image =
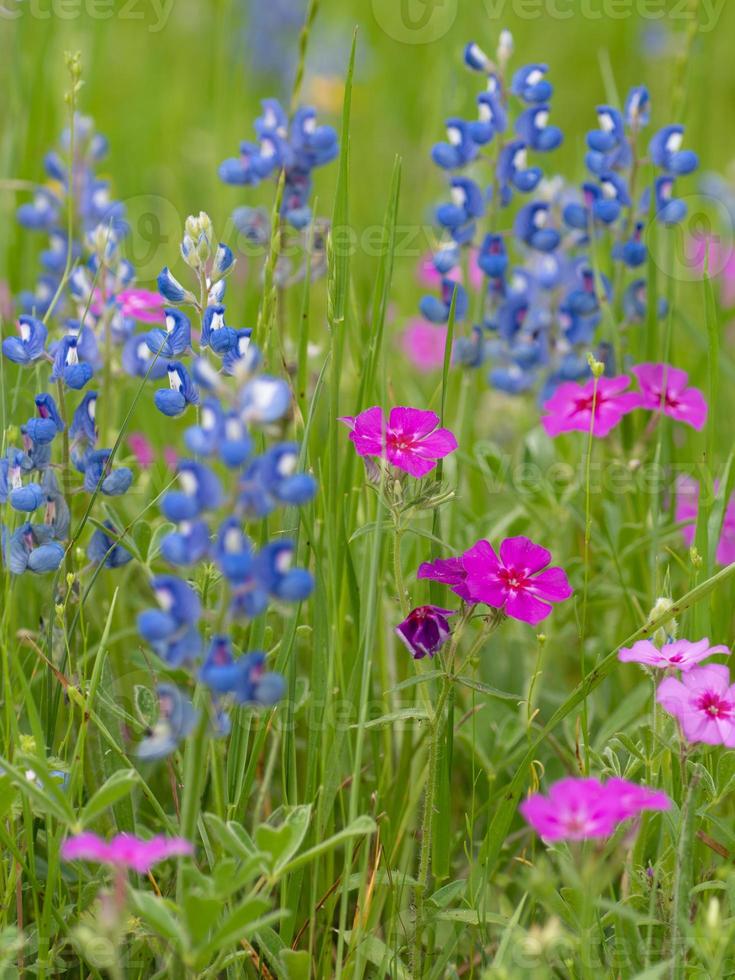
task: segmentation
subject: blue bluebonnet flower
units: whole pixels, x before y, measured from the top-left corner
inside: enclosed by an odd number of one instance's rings
[[[87,556],[95,564],[103,563],[106,568],[115,569],[123,566],[132,560],[132,554],[118,542],[118,533],[111,521],[107,520],[102,523],[105,530],[97,528],[90,538],[87,550]]]
[[[214,472],[204,465],[184,459],[177,466],[178,481],[182,490],[170,491],[164,495],[162,502],[162,510],[167,519],[177,522],[193,520],[206,510],[213,510],[219,507],[222,500],[222,492],[220,482]]]
[[[424,317],[434,323],[444,323],[448,321],[453,298],[456,293],[455,306],[455,320],[461,321],[465,318],[469,307],[469,301],[466,290],[462,285],[447,277],[443,277],[441,284],[441,297],[431,296],[426,296],[422,298],[420,305],[421,312]]]
[[[18,327],[19,337],[9,337],[4,339],[2,343],[2,351],[5,357],[16,363],[25,365],[33,362],[44,356],[47,331],[45,325],[39,320],[32,316],[23,315],[18,318]]]
[[[188,292],[172,274],[168,267],[164,267],[157,277],[157,287],[161,295],[171,303],[182,303],[188,301],[193,302],[194,298],[193,294]]]
[[[511,187],[523,193],[531,192],[537,187],[543,175],[542,170],[538,167],[528,167],[527,146],[522,140],[515,140],[504,146],[499,156],[497,171],[502,195],[501,199],[506,206],[511,201]]]
[[[180,689],[170,683],[162,683],[157,686],[157,693],[159,714],[157,722],[146,736],[138,745],[136,755],[144,761],[156,761],[166,757],[175,751],[180,742],[194,730],[197,720],[197,714],[191,702]]]
[[[59,569],[64,556],[64,549],[58,542],[51,540],[51,531],[43,525],[36,525],[26,522],[11,534],[3,527],[2,541],[4,561],[10,572],[17,575],[29,571],[39,575]]]
[[[86,492],[92,493],[99,487],[100,492],[109,496],[118,496],[126,493],[132,483],[133,475],[129,467],[123,467],[111,468],[112,449],[102,449],[96,450],[90,449],[76,459],[77,468],[85,475],[83,485]]]
[[[525,206],[519,211],[515,221],[514,230],[519,239],[530,247],[542,252],[549,252],[558,247],[561,237],[559,232],[554,228],[548,226],[550,208],[545,202],[534,202]]]
[[[519,116],[515,124],[516,132],[530,149],[545,152],[551,151],[559,147],[563,141],[563,132],[557,127],[549,124],[549,105],[532,106]]]
[[[51,381],[62,380],[67,387],[78,390],[84,387],[91,379],[94,373],[90,363],[80,359],[79,338],[76,333],[68,333],[56,346]]]
[[[96,408],[98,393],[94,391],[87,391],[75,411],[69,429],[69,434],[72,442],[82,444],[95,445],[97,440],[96,413]]]
[[[156,354],[168,360],[173,359],[183,354],[191,347],[191,325],[187,316],[182,312],[174,308],[167,308],[163,311],[165,319],[165,329],[153,329],[146,336],[146,343],[151,353]]]
[[[452,237],[459,245],[474,238],[476,226],[474,221],[484,213],[485,204],[481,190],[475,182],[467,178],[454,176],[451,180],[451,202],[441,205],[437,208],[436,215],[438,223],[449,231]]]
[[[447,170],[455,170],[466,165],[477,157],[478,153],[477,141],[473,137],[471,124],[460,119],[454,118],[447,121],[447,141],[438,143],[432,148],[432,159],[439,166]],[[491,132],[483,142],[488,142],[492,134]]]
[[[488,366],[488,381],[496,388],[514,394],[534,389],[548,399],[560,382],[590,377],[586,356],[591,349],[604,359],[603,343],[596,338],[604,303],[614,304],[612,283],[604,275],[592,274],[593,265],[606,267],[605,254],[620,264],[616,284],[625,321],[639,322],[641,289],[628,281],[628,272],[645,264],[647,255],[642,231],[651,210],[666,225],[680,222],[687,208],[676,192],[674,179],[696,168],[696,156],[681,149],[682,127],[666,127],[651,142],[651,157],[660,174],[651,187],[645,187],[638,138],[650,119],[650,97],[642,85],[630,91],[623,112],[608,104],[597,107],[597,126],[588,133],[585,163],[591,175],[578,193],[559,178],[545,179],[535,154],[554,150],[564,136],[550,121],[552,87],[544,64],[525,65],[513,74],[509,89],[526,105],[514,115],[508,98],[507,69],[513,42],[504,32],[493,59],[474,43],[465,48],[465,63],[487,81],[487,91],[478,94],[478,120],[451,119],[450,139],[432,150],[434,161],[448,174],[452,190],[476,186],[485,212],[470,215],[463,199],[438,208],[437,219],[443,234],[432,259],[440,278],[440,296],[423,296],[420,305],[422,316],[435,323],[446,323],[453,291],[457,290],[459,313],[474,312],[465,331],[455,330],[453,363],[472,368]],[[516,211],[511,230],[501,224],[502,212],[513,204],[516,193],[533,194],[533,199]],[[479,181],[488,162],[493,180],[486,189]],[[493,144],[497,133],[512,130],[516,138]],[[259,497],[251,490],[250,499],[257,506]],[[476,300],[467,295],[470,287],[477,292]]]
[[[272,424],[284,418],[291,406],[291,393],[288,383],[279,378],[263,375],[258,375],[246,383],[239,395],[239,409],[243,420],[246,424],[259,426]]]
[[[520,68],[514,76],[511,87],[511,91],[525,102],[529,104],[540,104],[547,103],[553,94],[553,86],[545,77],[549,67],[542,64],[533,64]]]
[[[237,185],[254,185],[269,177],[277,178],[284,172],[282,217],[295,228],[302,229],[311,222],[309,203],[312,170],[331,161],[339,154],[336,131],[330,126],[317,125],[315,109],[305,106],[297,110],[290,122],[285,112],[276,99],[268,99],[263,102],[263,115],[256,120],[255,127],[258,143],[245,141],[240,146],[240,156],[223,161],[219,169],[219,175],[224,182]]]
[[[655,165],[659,167],[667,173],[677,176],[689,174],[698,168],[698,157],[693,151],[681,150],[684,133],[684,127],[679,125],[669,125],[657,133],[650,142],[650,149],[651,157]]]
[[[202,325],[201,344],[202,348],[211,347],[214,353],[221,356],[235,349],[237,345],[238,338],[236,330],[226,325],[224,320],[225,314],[225,307],[220,304],[215,306],[208,306],[204,314]]]
[[[202,319],[202,352],[192,362],[192,377],[181,362],[168,362],[172,391],[156,392],[155,402],[167,414],[179,414],[187,404],[199,399],[197,386],[205,391],[198,420],[183,433],[186,446],[198,459],[178,461],[177,488],[164,493],[160,510],[176,527],[161,540],[160,555],[170,566],[193,569],[201,562],[212,562],[222,576],[219,580],[228,592],[219,600],[225,613],[222,633],[213,640],[199,677],[213,689],[212,735],[226,734],[230,721],[221,704],[223,698],[239,704],[273,704],[285,691],[281,676],[264,672],[260,652],[233,659],[228,627],[240,617],[253,618],[265,612],[270,602],[300,602],[313,591],[313,579],[307,569],[292,567],[295,546],[285,540],[267,541],[256,551],[252,539],[263,540],[263,530],[251,535],[248,522],[258,520],[278,507],[297,506],[313,498],[316,488],[312,476],[299,472],[299,446],[290,442],[275,443],[256,455],[252,429],[281,433],[291,409],[291,387],[284,379],[259,373],[261,358],[248,329],[235,330],[227,325],[225,306],[211,301],[202,306],[193,303]],[[155,576],[152,585],[160,607],[146,610],[138,617],[139,632],[167,665],[195,669],[202,655],[201,619],[209,617],[192,585],[175,575]],[[299,117],[303,131],[285,146],[280,105],[267,103],[257,125],[261,152],[264,145],[275,155],[301,154],[313,165],[331,152],[329,133],[312,132],[310,114]],[[231,268],[231,253],[221,244],[212,260],[213,230],[206,214],[187,221],[182,252],[186,262],[200,278],[204,262],[207,278]],[[147,739],[145,752],[168,753],[177,745],[166,723],[152,750]]]
[[[167,534],[161,541],[161,554],[171,565],[182,566],[197,564],[208,556],[210,549],[210,535],[208,525],[203,521],[199,520],[191,521],[179,521],[178,529]]]
[[[147,377],[151,380],[159,380],[167,375],[168,362],[166,358],[156,357],[151,351],[148,345],[148,334],[135,334],[126,341],[122,350],[121,359],[122,366],[126,373],[135,377]]]
[[[169,382],[169,388],[156,391],[154,398],[156,407],[164,414],[171,417],[181,415],[189,405],[198,404],[199,400],[199,394],[186,368],[181,362],[172,361],[167,364],[167,371]]]

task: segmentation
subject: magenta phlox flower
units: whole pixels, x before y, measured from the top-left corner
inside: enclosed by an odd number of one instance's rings
[[[702,666],[697,666],[682,675],[681,680],[668,676],[659,685],[656,697],[665,710],[679,721],[685,739],[691,743],[720,744],[735,749],[735,685],[731,684],[730,673],[727,666],[718,664],[709,664]]]
[[[421,478],[435,468],[437,462],[457,449],[457,440],[449,429],[439,428],[440,420],[435,413],[408,407],[396,407],[390,410],[387,422],[382,408],[375,406],[354,417],[345,417],[341,419],[350,429],[350,439],[354,444],[358,455],[365,457],[379,457],[387,460],[390,464],[416,478]]]
[[[118,869],[129,869],[145,875],[153,866],[171,857],[178,856],[187,856],[193,853],[193,848],[190,842],[182,838],[158,836],[145,840],[126,834],[118,834],[108,842],[92,832],[83,832],[64,841],[61,850],[62,858],[67,861],[77,860],[102,864]]]
[[[573,593],[565,572],[559,567],[548,568],[552,559],[550,552],[523,535],[506,539],[501,543],[498,555],[487,541],[480,541],[464,555],[462,561],[467,574],[466,586],[474,600],[502,610],[509,617],[534,625],[538,624],[552,612],[552,604],[570,598]]]
[[[454,615],[454,611],[431,605],[425,605],[412,610],[403,622],[396,627],[396,632],[415,660],[422,659],[427,656],[433,657],[444,644],[450,635],[451,630],[447,618]]]
[[[620,824],[646,810],[667,810],[672,805],[665,793],[648,789],[616,777],[604,783],[594,778],[577,778],[569,777],[556,782],[549,788],[548,795],[537,793],[530,796],[520,805],[520,811],[526,821],[547,841],[596,839],[610,837]]]
[[[640,407],[658,412],[662,411],[675,420],[685,422],[697,430],[701,430],[706,422],[708,411],[706,399],[699,389],[688,386],[688,376],[687,372],[663,363],[643,363],[632,368],[641,388]]]
[[[472,596],[466,585],[467,573],[464,566],[462,556],[445,559],[436,559],[431,562],[425,562],[421,564],[417,572],[417,579],[429,579],[449,586],[455,594],[467,602],[473,602]]]
[[[681,531],[685,542],[690,547],[694,541],[699,505],[699,483],[691,477],[682,476],[677,479],[676,490],[675,520],[677,524],[687,524]],[[716,552],[716,562],[721,565],[728,565],[735,562],[735,493],[728,502],[725,512]],[[715,480],[715,492],[720,484]]]
[[[447,332],[446,326],[433,324],[423,319],[413,319],[401,334],[401,347],[409,360],[421,373],[427,373],[439,369],[443,366],[445,352]]]
[[[695,642],[684,639],[680,639],[663,645],[660,649],[649,640],[638,641],[632,647],[620,649],[618,656],[622,662],[633,662],[660,669],[677,669],[683,672],[688,671],[707,658],[716,654],[730,654],[729,648],[723,645],[711,646],[707,637]]]
[[[552,396],[543,406],[546,415],[542,417],[541,421],[548,435],[552,437],[571,431],[592,432],[593,436],[600,438],[607,436],[620,422],[624,415],[640,406],[640,396],[634,392],[626,391],[631,380],[626,374],[613,378],[598,378],[596,393],[594,379],[582,384],[567,382],[560,384]]]

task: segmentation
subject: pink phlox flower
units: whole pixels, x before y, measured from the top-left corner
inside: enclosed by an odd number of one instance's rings
[[[425,562],[420,565],[417,574],[418,579],[429,579],[450,586],[453,592],[467,602],[472,602],[472,596],[466,585],[467,573],[465,569],[462,556],[445,559],[436,559],[431,562]]]
[[[701,431],[706,422],[708,411],[706,399],[699,389],[688,386],[688,376],[687,372],[662,363],[643,363],[632,368],[641,388],[640,407],[658,412],[662,411],[675,420],[684,422]]]
[[[565,572],[559,567],[547,568],[552,559],[550,552],[523,536],[507,538],[501,543],[498,556],[488,541],[480,541],[463,555],[462,561],[467,574],[466,587],[474,600],[502,610],[508,616],[533,625],[538,624],[552,612],[552,604],[570,598],[573,593]]]
[[[615,778],[604,784],[595,778],[577,778],[569,777],[554,783],[549,789],[547,796],[539,793],[532,795],[521,804],[520,812],[541,837],[549,841],[603,838],[610,836],[619,824],[645,810],[667,810],[671,804],[666,794],[630,783],[623,779]]]
[[[566,432],[575,431],[589,432],[592,425],[592,433],[595,437],[602,438],[618,425],[625,414],[640,406],[641,400],[637,393],[625,391],[631,380],[626,374],[615,378],[598,378],[596,396],[594,379],[582,384],[571,382],[562,383],[543,407],[548,414],[542,417],[541,421],[548,435],[554,437]]]
[[[721,304],[727,308],[735,305],[735,250],[729,242],[724,242],[716,235],[704,235],[700,234],[688,239],[688,259],[693,262],[699,271],[719,280],[721,284]]]
[[[695,642],[682,639],[665,644],[659,649],[649,640],[638,641],[630,648],[621,649],[618,656],[622,662],[634,662],[661,669],[674,668],[686,672],[708,657],[717,654],[730,654],[729,648],[721,645],[711,647],[707,637]]]
[[[401,345],[404,352],[412,364],[420,371],[426,373],[443,367],[446,342],[447,330],[445,326],[435,325],[421,319],[413,319],[401,334]]]
[[[124,317],[128,317],[144,323],[160,323],[162,316],[162,311],[166,301],[160,294],[143,289],[131,288],[120,292],[116,298],[117,302]]]
[[[133,432],[128,435],[127,442],[139,466],[143,469],[147,469],[152,466],[155,460],[155,452],[151,443],[143,433]]]
[[[339,419],[351,429],[350,436],[359,456],[375,456],[385,459],[394,466],[417,478],[423,477],[435,467],[437,460],[444,458],[457,448],[456,438],[450,430],[439,427],[440,419],[435,413],[407,407],[396,407],[391,410],[386,424],[383,408],[375,406],[354,417],[346,417]]]
[[[174,856],[186,856],[193,853],[192,844],[182,838],[157,836],[147,840],[143,840],[132,835],[118,834],[108,842],[91,832],[83,832],[64,841],[61,850],[62,858],[67,861],[79,860],[102,864],[116,868],[125,868],[145,875],[155,864]]]
[[[691,477],[681,475],[676,482],[675,520],[677,524],[687,524],[682,530],[682,535],[686,544],[691,547],[695,536],[699,505],[699,483]],[[724,566],[735,562],[735,494],[733,494],[727,504],[716,552],[716,562]],[[715,491],[719,490],[719,482],[715,480]]]
[[[709,664],[702,666],[697,666],[682,675],[681,680],[671,677],[665,678],[658,687],[656,698],[667,712],[677,718],[687,741],[712,745],[723,744],[731,748],[735,747],[735,685],[730,684],[730,673],[727,666],[718,664]]]

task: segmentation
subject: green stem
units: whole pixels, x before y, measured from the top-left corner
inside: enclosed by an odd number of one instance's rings
[[[400,528],[398,521],[396,521],[393,552],[393,558],[395,585],[397,592],[402,614],[404,618],[408,616],[410,612],[410,600],[405,585],[402,568],[401,559],[401,545],[403,532]]]
[[[599,375],[595,372],[593,392],[593,401],[585,464],[585,528],[583,561],[584,567],[584,578],[582,607],[579,636],[580,648],[580,678],[585,679],[585,650],[588,598],[590,572],[589,565],[591,534],[591,466],[593,449],[594,427],[596,413],[599,379]],[[584,750],[584,761],[585,775],[589,774],[589,730],[588,721],[587,698],[586,693],[582,701],[581,718],[582,734]]]
[[[209,718],[204,691],[199,687],[195,695],[194,702],[199,712],[198,724],[192,736],[187,740],[184,757],[183,792],[181,807],[180,834],[184,839],[192,841],[196,830],[201,807],[201,798],[207,774],[207,757]],[[179,864],[177,876],[177,902],[183,899],[183,878],[185,861]]]

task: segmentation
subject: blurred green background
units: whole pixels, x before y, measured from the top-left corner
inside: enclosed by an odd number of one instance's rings
[[[40,179],[42,154],[54,143],[64,123],[65,49],[82,50],[85,84],[80,107],[110,139],[110,154],[101,171],[112,179],[114,195],[127,202],[134,230],[128,249],[146,283],[174,256],[184,216],[206,208],[222,230],[234,205],[272,202],[273,188],[228,188],[217,179],[218,162],[236,152],[239,141],[250,137],[260,97],[288,94],[304,0],[124,0],[2,0],[0,7],[0,82],[4,105],[0,121],[0,275],[15,291],[26,286],[29,253],[41,248],[43,236],[22,234],[14,222],[14,206],[26,197],[7,181]],[[735,4],[707,0],[455,0],[322,0],[310,42],[304,100],[312,101],[336,124],[352,30],[358,29],[358,67],[354,98],[352,149],[352,217],[358,231],[381,221],[394,155],[404,158],[404,180],[399,223],[430,228],[432,207],[443,192],[443,180],[429,160],[431,144],[442,137],[444,118],[458,112],[472,114],[478,83],[462,65],[462,45],[472,38],[493,52],[501,27],[513,30],[517,52],[515,63],[547,61],[555,87],[553,118],[566,132],[565,146],[550,159],[549,171],[582,180],[584,133],[595,123],[594,106],[639,82],[651,86],[655,124],[671,121],[673,108],[688,126],[687,144],[700,151],[703,169],[727,169],[733,152],[731,130],[735,93],[731,40],[735,33]],[[412,315],[416,304],[415,266],[418,251],[425,251],[426,231],[399,250],[395,292],[399,316]],[[322,214],[330,214],[336,167],[319,171],[316,190]],[[368,256],[354,266],[356,296],[367,303],[375,261]],[[228,302],[245,302],[241,315],[255,308],[233,293]]]

